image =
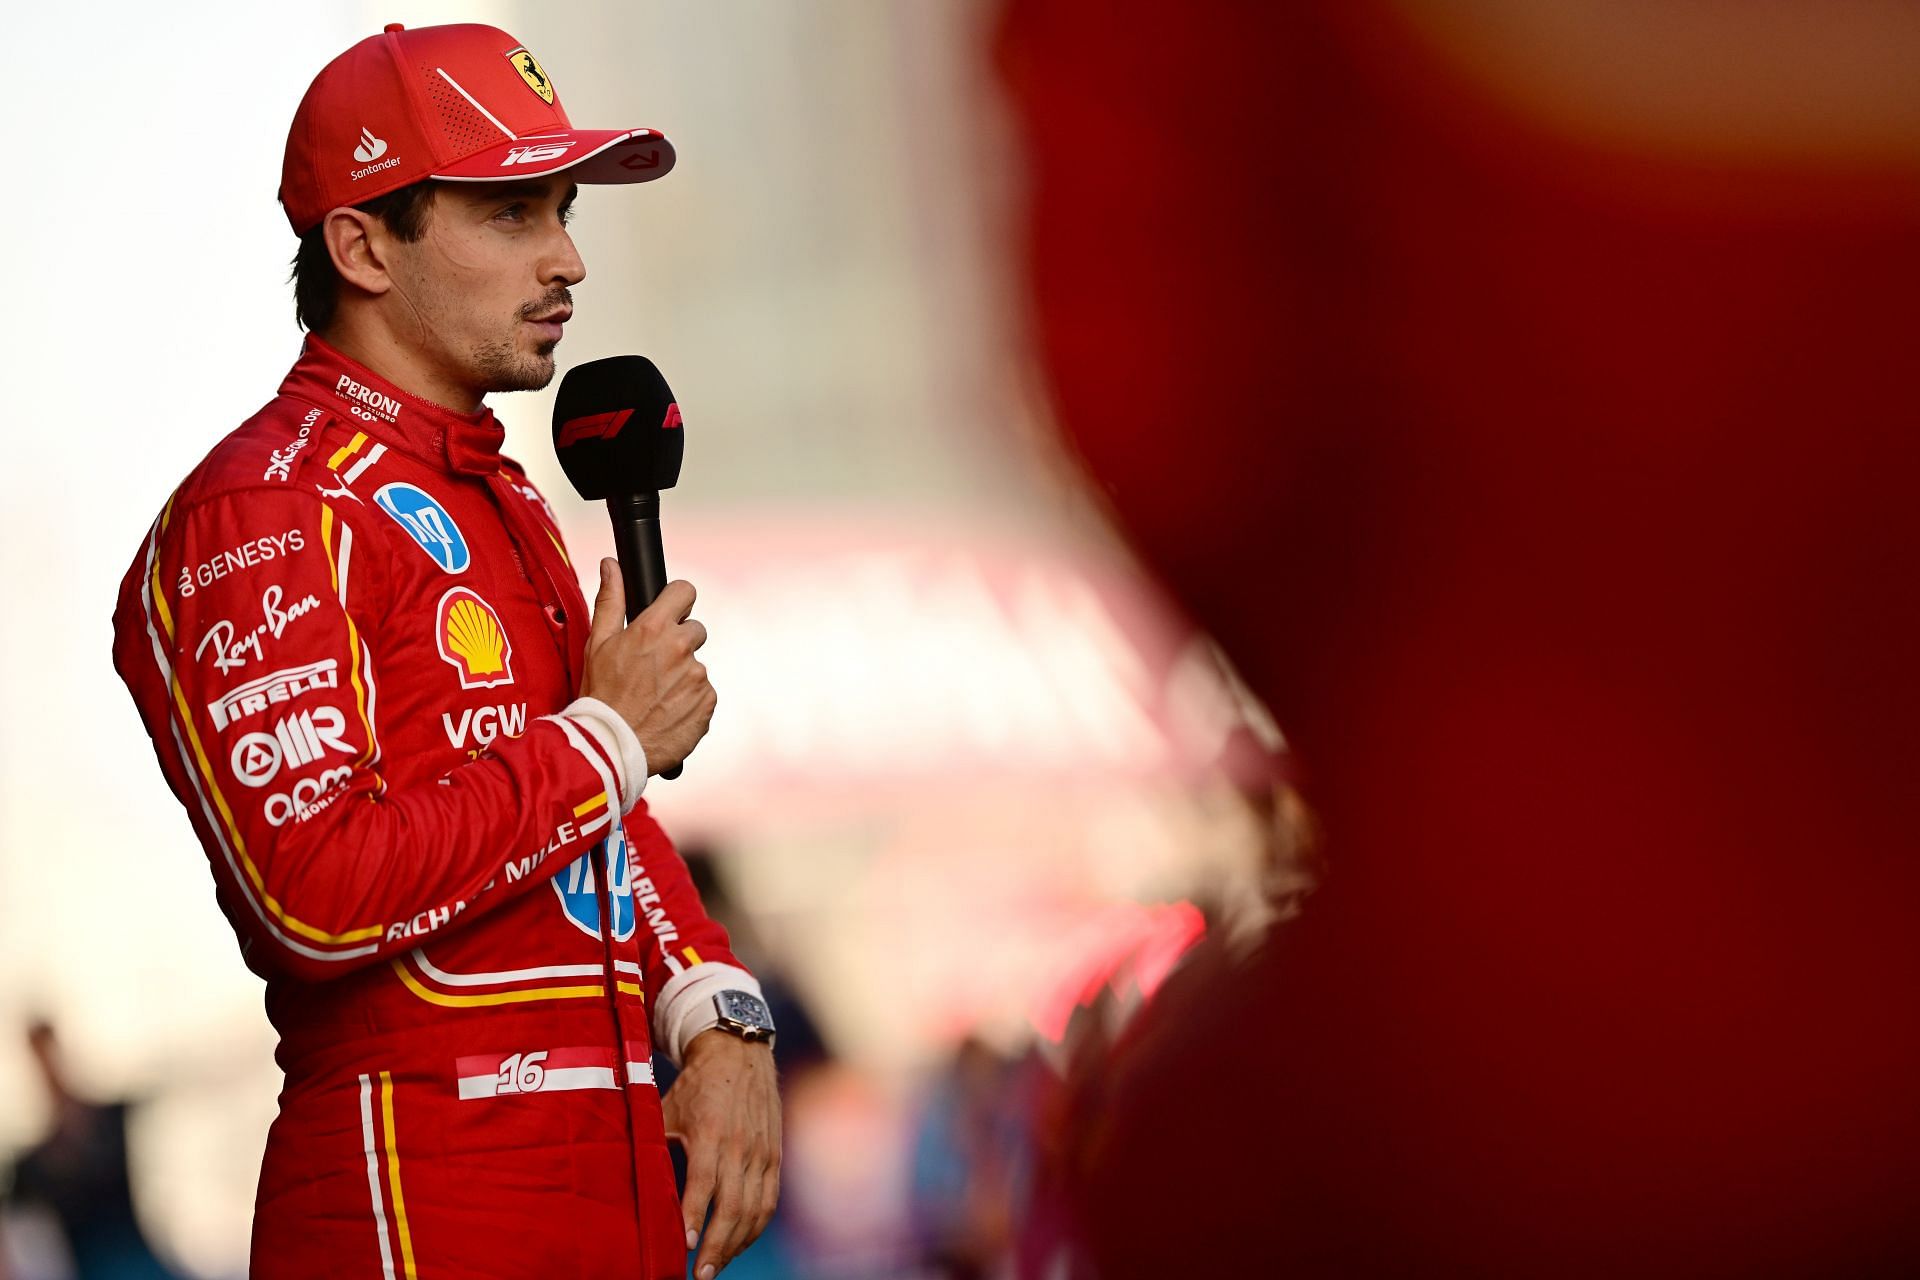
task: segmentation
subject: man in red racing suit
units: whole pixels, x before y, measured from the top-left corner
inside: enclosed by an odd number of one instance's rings
[[[656,1045],[680,1061],[697,1035],[719,1055],[767,1051],[716,1030],[716,992],[758,990],[702,907],[684,865],[642,801],[648,749],[596,681],[596,647],[630,639],[635,653],[659,653],[693,601],[683,583],[626,629],[614,569],[591,617],[548,505],[500,449],[504,433],[487,408],[461,412],[421,397],[313,335],[273,401],[215,447],[166,502],[122,584],[115,616],[115,660],[213,868],[219,901],[265,991],[286,1082],[260,1177],[252,1262],[253,1276],[681,1276],[695,1212],[682,1222],[650,1060]],[[700,1084],[744,1114],[772,1090],[739,1079],[772,1067],[734,1058]],[[694,1174],[737,1157],[737,1134],[723,1132],[703,1149],[687,1136]],[[717,1265],[748,1241],[756,1227],[737,1227]]]
[[[717,988],[749,984],[640,795],[646,766],[621,749],[616,717],[573,694],[580,681],[588,613],[549,511],[516,465],[498,453],[503,433],[488,411],[462,416],[415,398],[312,338],[276,398],[213,451],[171,498],[123,583],[115,618],[117,667],[136,699],[171,787],[190,811],[249,966],[264,978],[286,1084],[260,1184],[253,1275],[319,1274],[354,1257],[398,1275],[680,1275],[684,1245],[649,1059],[656,1029],[674,1055],[676,1019],[693,1019]]]

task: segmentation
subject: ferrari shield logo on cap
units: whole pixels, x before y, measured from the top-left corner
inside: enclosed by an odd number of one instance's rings
[[[521,47],[510,52],[507,56],[526,84],[547,104],[552,105],[554,101],[554,90],[544,69],[532,53]]]

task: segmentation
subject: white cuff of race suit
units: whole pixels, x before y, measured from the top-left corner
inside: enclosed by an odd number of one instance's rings
[[[562,714],[571,717],[577,726],[592,735],[600,746],[615,763],[618,773],[620,808],[622,814],[629,812],[639,800],[649,777],[649,769],[645,752],[633,730],[610,706],[593,697],[580,697],[567,706]]]
[[[712,997],[724,990],[742,990],[764,999],[758,980],[745,970],[732,965],[709,962],[688,967],[672,977],[656,998],[654,1024],[657,1045],[665,1050],[676,1066],[682,1062],[685,1048],[695,1036],[719,1024],[719,1014]]]

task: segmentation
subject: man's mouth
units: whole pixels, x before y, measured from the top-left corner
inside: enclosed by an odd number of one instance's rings
[[[539,315],[527,318],[526,322],[534,327],[544,342],[557,342],[563,337],[563,326],[572,317],[572,309],[564,306]]]

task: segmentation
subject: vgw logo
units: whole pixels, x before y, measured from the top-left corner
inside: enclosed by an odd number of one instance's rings
[[[631,863],[627,841],[619,819],[614,817],[612,832],[604,841],[578,858],[550,882],[558,895],[566,918],[590,936],[601,937],[600,900],[594,863],[596,854],[603,853],[609,869],[607,898],[611,905],[612,922],[611,937],[622,942],[633,936],[636,920],[632,890]]]
[[[462,573],[470,565],[470,554],[467,543],[454,520],[435,499],[417,487],[407,483],[395,482],[383,486],[375,495],[375,502],[401,525],[406,531],[445,572]]]

